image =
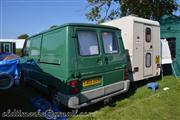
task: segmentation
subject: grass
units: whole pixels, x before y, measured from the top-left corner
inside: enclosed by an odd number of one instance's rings
[[[176,79],[172,76],[166,76],[163,81],[159,78],[158,80],[151,80],[151,81],[155,81],[159,83],[160,85],[160,89],[159,89],[155,92],[153,92],[145,87],[146,84],[150,82],[150,81],[144,80],[131,85],[130,89],[128,92],[115,97],[113,99],[109,104],[105,104],[102,102],[97,103],[82,109],[80,109],[79,114],[74,116],[68,119],[75,120],[79,119],[82,120],[107,120],[105,119],[112,120],[180,120],[180,79]],[[32,87],[31,87],[17,86],[19,87],[14,87],[6,91],[0,91],[0,116],[2,115],[1,114],[9,109],[14,110],[12,109],[21,110],[24,112],[32,112],[37,110],[32,107],[32,106],[30,102],[30,98],[36,96],[42,96],[46,97],[46,96]],[[164,87],[169,87],[170,89],[166,91],[163,90]]]
[[[172,76],[165,76],[163,80],[159,80],[157,81],[160,85],[160,89],[159,89],[155,92],[153,92],[145,87],[145,86],[147,82],[145,81],[139,82],[132,85],[131,88],[128,93],[119,96],[114,98],[112,102],[108,105],[97,105],[101,103],[99,103],[95,105],[90,106],[89,109],[91,109],[89,114],[85,115],[77,115],[71,118],[71,120],[81,119],[84,120],[106,120],[104,119],[113,120],[180,120],[180,79],[176,79]],[[165,91],[162,89],[165,87],[171,88],[169,90]],[[87,111],[87,108],[86,108],[79,113]],[[101,106],[98,109],[97,106]]]

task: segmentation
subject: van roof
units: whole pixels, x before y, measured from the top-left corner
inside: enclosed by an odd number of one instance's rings
[[[102,28],[106,28],[119,30],[121,30],[115,27],[104,25],[95,24],[85,23],[65,23],[67,24],[63,24],[59,26],[52,28],[49,29],[36,34],[29,37],[29,38],[39,35],[43,33],[49,32],[53,30],[54,30],[68,26],[72,26],[85,27],[91,27]]]

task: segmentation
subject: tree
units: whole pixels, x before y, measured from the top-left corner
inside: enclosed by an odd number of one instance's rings
[[[87,0],[89,7],[88,11],[86,14],[87,19],[92,21],[103,22],[107,20],[111,20],[117,18],[125,16],[132,14],[134,14],[140,17],[147,18],[147,19],[160,20],[161,17],[166,14],[172,14],[174,10],[175,12],[179,7],[176,1],[177,0]]]
[[[54,25],[50,26],[50,30],[51,29],[59,26],[57,25]]]
[[[30,36],[27,34],[23,34],[19,36],[18,35],[17,39],[26,39]]]

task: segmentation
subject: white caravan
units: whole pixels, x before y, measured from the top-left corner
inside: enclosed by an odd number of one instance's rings
[[[129,78],[132,81],[137,81],[141,80],[146,79],[160,75],[160,48],[160,26],[159,22],[146,19],[133,16],[129,16],[110,21],[102,24],[116,27],[120,29],[121,29],[121,33],[125,48],[127,51],[127,56],[129,65],[128,66],[130,75]]]

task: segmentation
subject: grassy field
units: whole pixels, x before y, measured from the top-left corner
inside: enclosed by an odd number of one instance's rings
[[[79,114],[68,119],[74,120],[78,119],[83,120],[107,120],[105,119],[112,120],[180,120],[180,79],[176,79],[172,76],[166,76],[163,81],[160,78],[156,80],[152,80],[150,81],[155,81],[159,83],[161,88],[154,92],[148,89],[147,90],[145,86],[149,81],[145,80],[131,85],[131,89],[128,92],[115,97],[114,97],[110,103],[106,104],[105,105],[103,101],[98,103],[79,110]],[[32,107],[32,106],[30,102],[30,98],[32,97],[39,96],[47,97],[39,91],[38,91],[32,87],[17,86],[19,87],[14,87],[6,91],[0,91],[0,115],[9,109],[14,110],[14,109],[18,110],[22,110],[24,112],[32,112],[37,110]],[[165,87],[171,88],[169,90],[165,91],[162,89]],[[87,115],[82,115],[82,114],[86,114]],[[39,118],[36,119],[39,120]]]
[[[165,76],[163,80],[159,80],[157,81],[160,85],[160,89],[159,89],[155,92],[153,92],[145,87],[146,83],[145,81],[136,83],[131,86],[131,88],[128,93],[115,97],[111,103],[107,105],[104,105],[99,103],[83,109],[80,113],[72,118],[70,119],[73,120],[79,119],[86,120],[107,120],[105,119],[112,120],[180,120],[180,79],[176,79],[172,76]],[[86,111],[90,113],[86,115],[81,115],[82,113]],[[165,91],[164,92],[163,88],[168,86],[169,90]],[[89,111],[86,110],[89,109]]]

